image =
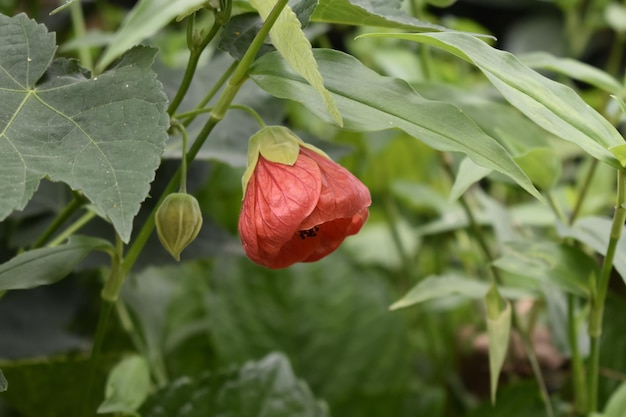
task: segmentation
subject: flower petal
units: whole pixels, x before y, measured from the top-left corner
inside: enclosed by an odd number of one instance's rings
[[[300,229],[308,229],[314,226],[339,218],[351,218],[365,208],[371,206],[371,197],[368,189],[362,182],[346,169],[332,160],[306,148],[301,148],[301,153],[315,162],[320,169],[322,182],[321,191],[316,207],[306,219],[300,224]]]
[[[300,224],[314,209],[318,201],[322,184],[320,170],[315,162],[307,158],[299,157],[293,166],[270,162],[260,156],[254,175],[255,199],[255,207],[254,212],[257,236],[259,248],[271,254],[279,251],[284,244],[291,239],[295,232],[301,229]]]

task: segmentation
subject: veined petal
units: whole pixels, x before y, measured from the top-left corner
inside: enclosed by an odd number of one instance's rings
[[[345,168],[326,157],[305,148],[301,148],[301,153],[315,162],[321,171],[321,178],[322,184],[319,199],[315,208],[307,218],[300,224],[300,229],[307,229],[334,219],[343,218],[351,218],[365,208],[371,206],[371,195],[363,183]]]
[[[259,248],[265,252],[270,253],[278,252],[285,243],[291,239],[295,232],[301,229],[301,220],[307,218],[314,209],[318,201],[322,184],[320,171],[316,163],[310,159],[299,157],[293,166],[270,162],[260,156],[254,174],[255,222]],[[253,183],[248,183],[249,189]]]

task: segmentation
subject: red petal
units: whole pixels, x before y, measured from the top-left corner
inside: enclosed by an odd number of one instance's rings
[[[301,152],[317,164],[321,172],[322,185],[319,200],[314,210],[300,225],[300,229],[308,229],[314,226],[339,218],[351,218],[363,209],[371,205],[371,197],[369,191],[361,181],[340,165],[329,159],[315,152],[301,147]]]
[[[321,177],[319,169],[315,163],[309,159],[300,157],[293,166],[270,162],[260,156],[257,166],[253,175],[255,179],[255,199],[254,218],[259,248],[265,252],[272,253],[278,252],[285,243],[290,240],[294,233],[301,229],[300,224],[314,209],[318,201],[321,187]]]

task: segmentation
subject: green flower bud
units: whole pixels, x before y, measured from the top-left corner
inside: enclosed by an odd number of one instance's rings
[[[180,260],[180,254],[197,236],[201,228],[202,222],[202,214],[198,203],[194,196],[184,193],[172,193],[166,197],[156,212],[155,222],[159,238],[164,248],[178,261]]]

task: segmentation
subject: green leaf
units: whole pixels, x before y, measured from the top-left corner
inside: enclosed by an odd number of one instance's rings
[[[407,390],[410,365],[409,347],[406,324],[402,315],[388,311],[387,307],[391,301],[391,293],[386,281],[372,270],[357,268],[342,260],[341,256],[333,256],[312,264],[297,265],[287,270],[273,271],[258,267],[243,259],[219,259],[209,274],[212,278],[207,307],[210,311],[212,339],[221,363],[239,363],[280,349],[289,355],[297,374],[305,378],[315,393],[328,401],[334,414],[344,416],[384,417],[400,413],[401,404],[398,400]],[[199,267],[197,272],[207,276],[207,269]]]
[[[271,353],[258,361],[245,363],[241,368],[227,373],[205,376],[196,381],[183,377],[155,393],[142,409],[140,414],[144,417],[166,417],[175,416],[196,417],[235,417],[239,416],[254,417],[323,417],[329,415],[324,403],[316,399],[306,384],[295,376],[287,358],[281,353]]]
[[[626,409],[626,382],[623,382],[616,391],[612,394],[607,403],[604,410],[604,417],[623,417]]]
[[[533,148],[522,155],[514,157],[515,160],[522,169],[529,177],[533,183],[541,190],[549,190],[555,187],[561,175],[561,162],[556,153],[552,148]]]
[[[401,6],[402,0],[320,0],[320,3],[312,17],[313,21],[360,26],[375,26],[397,28],[401,28],[411,30],[433,31],[448,30],[447,28],[413,18],[402,11]]]
[[[142,46],[132,50],[110,71],[90,80],[75,61],[57,60],[49,67],[55,48],[53,35],[22,14],[12,18],[0,16],[0,68],[0,101],[3,105],[0,117],[0,220],[8,216],[12,210],[22,209],[35,192],[41,178],[48,176],[51,180],[64,182],[76,190],[80,190],[109,218],[124,241],[129,241],[134,217],[147,194],[163,151],[168,120],[165,110],[166,98],[150,67],[157,51]]]
[[[0,370],[0,392],[2,392],[7,391],[8,387],[8,383],[1,369]]]
[[[92,250],[107,250],[112,246],[108,241],[97,238],[75,235],[66,244],[53,247],[36,249],[25,252],[17,256],[0,266],[0,291],[32,288],[43,285],[48,285],[58,281],[70,274],[76,265],[86,257]]]
[[[532,68],[550,70],[565,75],[573,79],[582,81],[611,93],[619,93],[622,88],[620,83],[612,76],[606,72],[594,66],[569,58],[560,58],[546,52],[532,52],[518,57],[522,63]]]
[[[135,412],[148,396],[150,389],[150,372],[148,363],[144,357],[137,355],[132,355],[121,360],[111,371],[107,380],[105,391],[105,398],[98,408],[97,414],[113,413],[136,414]]]
[[[537,124],[560,138],[575,143],[592,156],[621,169],[621,163],[607,150],[613,146],[623,144],[624,140],[616,129],[604,118],[587,104],[570,88],[542,76],[526,66],[510,53],[495,49],[475,37],[460,33],[398,34],[381,33],[361,35],[363,36],[390,37],[426,43],[445,50],[477,66],[512,105],[516,107]]]
[[[111,41],[110,45],[105,51],[96,65],[96,70],[99,74],[114,60],[135,45],[139,44],[142,40],[151,36],[156,33],[175,18],[189,10],[200,6],[204,4],[206,0],[140,0],[126,16],[121,26],[115,34]]]
[[[487,326],[489,341],[489,350],[490,388],[492,403],[495,403],[497,389],[500,372],[507,353],[510,335],[512,310],[510,303],[502,299],[498,291],[497,287],[492,285],[485,298],[487,313]],[[504,308],[501,307],[504,303]]]
[[[509,272],[558,286],[561,290],[584,297],[590,297],[590,278],[599,272],[596,262],[581,250],[575,247],[548,241],[516,241],[507,244],[504,255],[492,263],[496,267]]]
[[[65,356],[31,359],[12,361],[0,360],[0,366],[10,383],[10,389],[0,394],[3,402],[15,409],[20,417],[63,417],[78,416],[78,406],[80,402],[80,395],[85,389],[88,360],[87,356],[74,354],[70,357]],[[93,388],[104,387],[107,372],[114,363],[112,356],[108,354],[103,354],[98,362],[94,377]],[[92,395],[88,404],[89,410],[95,410],[99,401],[96,395]]]
[[[443,275],[431,276],[427,277],[421,281],[399,300],[392,304],[389,308],[394,310],[411,306],[427,301],[456,295],[471,299],[483,299],[489,290],[490,285],[485,282],[452,273]],[[503,293],[510,298],[517,298],[528,296],[528,293],[522,291],[511,289],[502,289]]]
[[[427,100],[420,96],[403,80],[380,76],[349,55],[332,50],[318,49],[314,54],[327,87],[335,98],[344,120],[344,127],[349,130],[364,131],[376,131],[399,128],[430,146],[441,151],[464,152],[478,164],[495,170],[508,176],[538,199],[543,200],[528,178],[499,143],[479,129],[459,108],[451,104]],[[278,54],[270,53],[259,59],[252,67],[250,76],[260,86],[274,96],[301,102],[317,115],[328,120],[323,103],[318,99],[310,86],[300,77],[292,72]]]
[[[572,227],[566,227],[560,224],[559,233],[562,237],[571,237],[583,243],[601,255],[605,254],[608,246],[611,232],[611,220],[607,218],[593,217],[580,218]],[[622,235],[618,243],[614,260],[614,267],[626,283],[626,230],[622,230]]]
[[[342,116],[333,97],[325,86],[312,51],[312,47],[301,28],[300,22],[295,14],[287,4],[270,30],[270,37],[273,44],[292,69],[306,80],[322,98],[327,111],[337,125],[343,126]],[[252,5],[259,11],[261,17],[265,20],[277,2],[273,0],[250,0]]]
[[[611,28],[620,33],[626,33],[626,7],[622,4],[616,2],[612,2],[607,5],[604,11],[604,15],[605,19]]]
[[[246,51],[249,47],[262,25],[263,21],[257,13],[243,13],[232,17],[223,28],[220,39],[219,48],[227,52],[237,60],[241,60]],[[296,15],[302,27],[306,27],[310,20],[311,15],[318,4],[317,0],[303,0],[297,1],[293,0],[288,3],[292,10]],[[263,44],[256,58],[274,50],[272,46],[268,44]]]
[[[476,164],[470,158],[464,158],[461,162],[452,188],[450,192],[449,201],[455,201],[462,195],[475,183],[479,181],[491,173],[492,170]]]

